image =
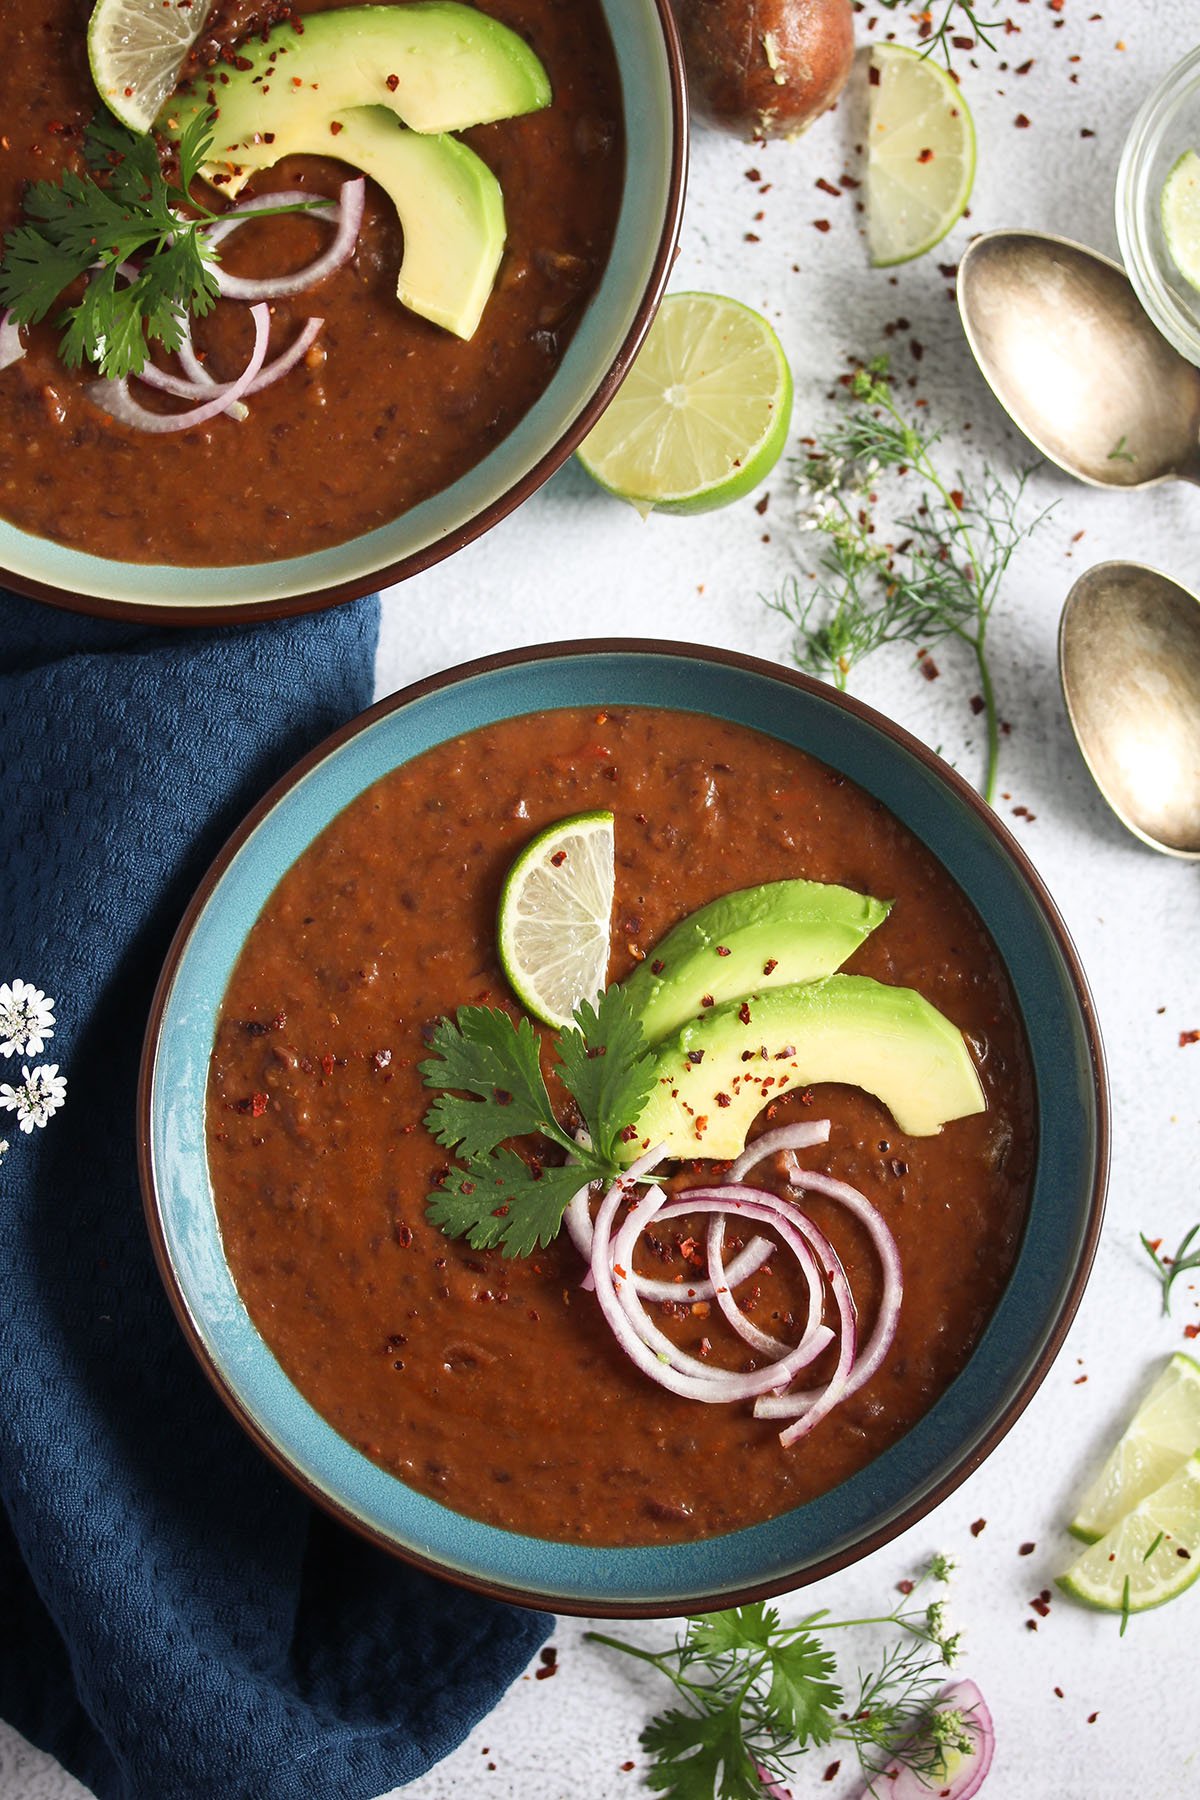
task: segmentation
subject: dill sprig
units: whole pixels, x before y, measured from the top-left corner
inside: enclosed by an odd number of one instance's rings
[[[987,643],[989,622],[1005,572],[1018,545],[1048,514],[1050,507],[1025,524],[1019,518],[1030,469],[1020,471],[1008,485],[986,465],[973,490],[962,473],[949,478],[934,459],[941,432],[926,431],[900,411],[889,379],[887,358],[880,357],[857,369],[847,384],[852,408],[815,446],[800,471],[800,485],[814,501],[808,524],[825,538],[819,575],[805,588],[793,577],[767,603],[794,626],[793,659],[804,672],[831,679],[844,690],[854,664],[886,644],[899,641],[925,647],[949,637],[971,649],[978,671],[987,737],[984,797],[994,801],[1000,743],[1000,723]],[[873,482],[885,470],[920,484],[918,503],[894,520],[892,539],[880,535]]]
[[[1001,19],[981,20],[970,0],[945,0],[940,18],[935,24],[932,5],[912,14],[918,23],[918,36],[921,46],[921,54],[927,56],[939,51],[948,70],[952,70],[951,50],[973,48],[956,40],[969,30],[978,42],[991,51],[999,49],[995,39],[989,34],[1003,29],[1005,21]],[[909,0],[878,0],[885,9],[894,11],[909,4]]]
[[[165,172],[153,138],[128,131],[104,112],[88,126],[82,149],[90,174],[67,168],[58,180],[34,182],[24,196],[24,219],[4,240],[0,269],[0,307],[8,307],[16,324],[28,327],[44,318],[77,279],[88,277],[79,299],[61,313],[60,359],[75,368],[86,359],[110,380],[140,373],[149,359],[149,343],[156,340],[172,353],[181,347],[187,315],[205,316],[218,300],[217,254],[204,234],[221,216],[194,200],[190,190],[211,150],[213,113],[206,109],[188,121],[177,144],[178,173]],[[262,208],[257,217],[329,207],[329,201]]]
[[[1162,1286],[1162,1312],[1169,1316],[1171,1287],[1178,1276],[1186,1271],[1200,1269],[1200,1245],[1191,1250],[1192,1242],[1200,1232],[1200,1222],[1187,1231],[1172,1258],[1160,1256],[1158,1246],[1161,1240],[1151,1240],[1143,1233],[1139,1234],[1141,1244],[1151,1259],[1159,1275]]]
[[[671,1648],[658,1654],[601,1633],[589,1632],[587,1638],[650,1665],[673,1684],[684,1705],[659,1713],[642,1732],[641,1743],[654,1759],[646,1784],[673,1800],[760,1800],[764,1787],[789,1780],[800,1757],[810,1748],[837,1743],[852,1746],[872,1783],[900,1762],[933,1784],[944,1774],[947,1750],[974,1746],[967,1719],[955,1709],[937,1707],[936,1698],[957,1655],[960,1638],[947,1632],[944,1600],[913,1605],[912,1595],[925,1579],[948,1580],[952,1564],[937,1556],[893,1610],[875,1617],[836,1620],[819,1610],[792,1626],[783,1626],[777,1611],[761,1602],[689,1620]],[[856,1672],[857,1698],[849,1706],[827,1638],[833,1632],[871,1626],[894,1626],[902,1635],[885,1649],[877,1666]]]

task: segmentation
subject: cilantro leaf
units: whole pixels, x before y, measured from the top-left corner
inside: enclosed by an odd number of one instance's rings
[[[775,1645],[770,1652],[770,1681],[767,1704],[772,1714],[781,1721],[799,1744],[826,1744],[832,1738],[843,1696],[842,1690],[833,1678],[836,1666],[834,1656],[812,1634],[806,1634],[788,1643]]]
[[[466,1236],[473,1248],[501,1248],[505,1258],[528,1255],[540,1245],[548,1245],[558,1233],[565,1208],[581,1184],[580,1170],[569,1166],[533,1168],[512,1149],[505,1149],[474,1159],[467,1168],[451,1168],[441,1186],[428,1195],[427,1216],[449,1236]]]
[[[737,1699],[724,1706],[700,1713],[671,1709],[657,1716],[640,1735],[643,1747],[657,1759],[645,1778],[649,1787],[673,1800],[762,1800],[762,1786],[755,1761],[744,1740]]]
[[[426,1121],[438,1142],[451,1149],[461,1145],[461,1155],[469,1161],[511,1138],[539,1131],[570,1148],[571,1140],[559,1130],[541,1070],[539,1038],[528,1018],[516,1022],[500,1008],[472,1006],[459,1008],[454,1021],[442,1019],[433,1030],[430,1047],[435,1055],[418,1066],[426,1085],[462,1091],[477,1098],[465,1101],[443,1093],[435,1100]]]
[[[688,1642],[702,1657],[743,1649],[755,1650],[771,1648],[774,1635],[781,1628],[777,1610],[759,1602],[742,1607],[727,1610],[691,1620],[688,1631]]]
[[[598,1006],[586,1001],[575,1010],[575,1027],[563,1029],[557,1044],[561,1073],[588,1126],[593,1151],[603,1162],[616,1165],[622,1131],[638,1118],[653,1088],[654,1076],[641,1022],[626,990],[614,984],[600,996]]]

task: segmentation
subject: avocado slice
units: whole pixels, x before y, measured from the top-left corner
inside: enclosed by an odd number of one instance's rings
[[[645,1148],[662,1142],[674,1157],[734,1158],[744,1147],[749,1126],[761,1109],[780,1093],[822,1082],[839,1082],[865,1089],[884,1102],[901,1131],[914,1136],[935,1135],[945,1122],[984,1111],[986,1100],[962,1033],[915,990],[878,983],[868,978],[833,974],[825,980],[775,988],[707,1011],[701,1020],[688,1024],[655,1051],[656,1085],[622,1154],[631,1161]]]
[[[333,155],[364,171],[388,193],[398,212],[405,242],[396,291],[401,304],[465,340],[473,335],[489,297],[504,249],[506,229],[503,198],[499,183],[483,161],[463,143],[447,135],[423,136],[404,129],[389,110],[378,107],[349,108],[338,115],[339,133],[331,138],[328,123],[299,149]]]
[[[211,99],[216,109],[214,141],[206,175],[219,174],[222,191],[235,196],[251,173],[294,153],[330,152],[330,121],[347,108],[383,105],[418,134],[440,134],[542,109],[552,101],[549,79],[539,59],[518,34],[472,7],[447,0],[413,0],[405,5],[348,7],[305,15],[300,30],[291,20],[239,48],[238,69],[196,78],[169,101],[160,116],[159,127],[175,136]]]
[[[837,885],[797,879],[765,884],[727,894],[686,917],[661,939],[650,956],[621,984],[635,1005],[648,1043],[653,1046],[714,1005],[773,987],[807,982],[831,975],[887,916],[891,905]]]

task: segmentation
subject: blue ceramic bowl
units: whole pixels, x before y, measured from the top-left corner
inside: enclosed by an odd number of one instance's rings
[[[679,1614],[800,1586],[855,1559],[918,1519],[979,1465],[1029,1400],[1060,1346],[1085,1284],[1100,1225],[1107,1165],[1107,1098],[1101,1049],[1087,984],[1059,916],[1023,852],[973,790],[920,743],[862,704],[778,667],[712,649],[622,641],[545,647],[474,663],[419,684],[382,703],[326,742],[271,792],[221,853],[180,929],[157,993],[143,1068],[140,1128],[145,1199],[162,1271],[183,1325],[218,1390],[265,1450],[323,1505],[370,1537],[422,1565],[503,1597],[589,1614]],[[1012,977],[1032,1053],[1040,1112],[1034,1195],[1017,1265],[994,1315],[964,1369],[929,1413],[884,1454],[833,1492],[767,1523],[694,1543],[614,1550],[540,1541],[466,1519],[382,1471],[337,1434],[293,1387],[250,1321],[226,1266],[206,1162],[204,1115],[210,1052],[223,993],[249,929],[281,876],[334,816],[377,778],[440,742],[496,720],[549,708],[617,704],[665,706],[735,720],[814,754],[876,796],[936,854],[982,915]]]
[[[163,623],[222,623],[315,610],[391,584],[435,563],[481,535],[539,487],[575,449],[616,390],[648,329],[663,293],[680,231],[687,161],[687,117],[681,54],[669,0],[601,0],[618,61],[625,119],[627,176],[612,252],[600,283],[549,386],[517,426],[462,478],[383,527],[324,551],[290,559],[239,566],[186,568],[112,561],[40,538],[0,519],[0,581],[55,604],[103,616],[136,616]]]

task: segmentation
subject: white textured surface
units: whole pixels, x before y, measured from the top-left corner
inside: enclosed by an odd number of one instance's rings
[[[1179,486],[1127,497],[1095,494],[1045,470],[1033,482],[1037,501],[1059,501],[1054,518],[1012,568],[995,624],[993,658],[1006,719],[1001,809],[1025,805],[1036,817],[1010,819],[1063,909],[1094,986],[1109,1053],[1114,1103],[1114,1160],[1107,1222],[1093,1279],[1065,1350],[1029,1409],[981,1471],[903,1539],[784,1609],[834,1606],[842,1617],[888,1605],[894,1584],[936,1548],[960,1559],[954,1611],[968,1635],[963,1667],[981,1683],[995,1715],[998,1746],[988,1800],[1178,1800],[1200,1793],[1194,1678],[1200,1597],[1133,1620],[1123,1642],[1114,1622],[1057,1598],[1034,1634],[1029,1603],[1070,1557],[1062,1523],[1082,1482],[1159,1357],[1184,1344],[1183,1324],[1200,1318],[1200,1289],[1177,1295],[1173,1320],[1159,1317],[1157,1289],[1136,1239],[1140,1227],[1171,1244],[1200,1213],[1200,1044],[1181,1049],[1179,1031],[1200,1026],[1200,870],[1146,852],[1106,814],[1071,743],[1057,688],[1054,632],[1069,582],[1095,560],[1128,554],[1196,584],[1200,496]],[[640,520],[597,493],[573,465],[485,541],[387,598],[379,671],[381,693],[472,655],[564,636],[655,635],[719,644],[785,660],[787,628],[760,604],[812,544],[795,531],[785,472],[776,473],[765,519],[748,503],[699,521]],[[813,183],[857,171],[851,110],[845,107],[798,144],[760,149],[697,133],[686,234],[673,285],[718,288],[764,309],[777,323],[797,377],[796,433],[822,415],[824,391],[846,356],[878,349],[883,325],[903,314],[924,348],[920,386],[955,447],[979,445],[999,463],[1021,454],[974,371],[934,255],[889,277],[866,268],[852,196],[829,197]],[[1013,224],[1047,227],[1115,254],[1110,195],[1123,132],[1146,89],[1200,33],[1200,11],[1186,0],[1071,0],[1057,13],[1041,0],[1011,0],[1006,9],[1021,29],[1002,49],[1013,65],[1035,58],[1029,75],[1004,74],[985,52],[962,71],[982,150],[972,216],[939,251],[951,263],[971,230]],[[408,1791],[417,1800],[481,1795],[506,1800],[626,1800],[640,1790],[638,1731],[668,1693],[635,1665],[582,1643],[583,1624],[562,1622],[555,1680],[525,1678],[457,1754]],[[980,761],[971,672],[946,650],[937,682],[922,681],[902,651],[867,666],[854,688],[976,776]],[[50,1761],[0,1726],[0,1800],[77,1800],[84,1792]],[[849,1765],[827,1786],[828,1753],[808,1758],[795,1795],[850,1795]],[[671,1625],[622,1628],[648,1646],[667,1643]]]

